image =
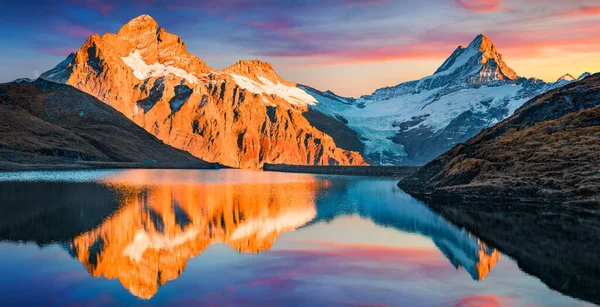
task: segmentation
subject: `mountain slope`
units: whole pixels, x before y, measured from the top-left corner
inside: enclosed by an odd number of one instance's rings
[[[349,127],[358,132],[359,137],[365,144],[363,155],[374,163],[385,164],[424,164],[450,148],[455,144],[466,140],[485,128],[490,126],[509,116],[520,106],[529,99],[552,88],[566,84],[569,80],[561,80],[556,83],[545,83],[539,80],[519,77],[505,62],[494,44],[484,35],[479,35],[466,47],[459,46],[434,74],[419,80],[402,83],[396,86],[378,89],[373,94],[356,99],[348,99],[311,91],[318,103],[311,107],[333,117],[340,117],[347,121]]]
[[[203,162],[185,152],[166,145],[136,125],[111,107],[91,96],[67,85],[58,84],[42,80],[33,82],[9,83],[0,85],[0,155],[0,161],[5,162],[37,164],[82,161],[141,162],[148,160],[156,160],[162,162],[199,162],[199,166]],[[207,168],[211,164],[206,163]]]
[[[600,74],[595,74],[536,97],[517,110],[514,115],[450,150],[424,166],[416,173],[400,182],[399,186],[408,192],[419,197],[439,200],[458,198],[465,200],[498,199],[509,199],[569,204],[596,209],[600,209],[600,154]]]
[[[202,159],[236,167],[251,168],[261,167],[263,163],[278,163],[320,165],[363,165],[364,161],[359,153],[340,148],[329,135],[311,125],[302,114],[309,110],[307,106],[316,102],[312,97],[292,83],[281,79],[268,63],[257,61],[241,61],[222,71],[211,69],[201,60],[187,52],[185,43],[178,37],[165,31],[150,16],[142,15],[132,20],[121,28],[117,34],[92,35],[79,50],[53,69],[43,74],[41,78],[71,85],[102,100],[169,145],[185,150]]]

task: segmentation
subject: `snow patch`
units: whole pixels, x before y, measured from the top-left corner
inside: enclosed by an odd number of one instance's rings
[[[509,84],[501,86],[482,86],[476,89],[468,88],[445,94],[441,94],[443,89],[435,89],[412,94],[408,94],[385,100],[378,100],[358,99],[356,104],[364,107],[347,106],[318,95],[314,94],[319,102],[313,107],[323,113],[331,116],[342,115],[348,122],[348,126],[357,132],[364,139],[365,153],[392,152],[400,156],[406,156],[403,145],[397,144],[390,140],[398,131],[397,123],[410,122],[413,118],[425,118],[407,129],[425,128],[434,133],[448,126],[450,122],[463,113],[469,110],[478,113],[486,113],[492,107],[507,108],[509,116],[529,98],[517,98],[522,86]],[[481,101],[492,101],[489,105],[482,104]],[[490,121],[489,126],[494,123]]]
[[[279,81],[275,84],[269,80],[263,77],[258,77],[260,82],[258,82],[246,77],[234,74],[230,74],[236,83],[242,88],[256,94],[260,94],[275,95],[280,97],[287,101],[291,104],[300,106],[315,105],[317,101],[314,97],[310,95],[303,90],[297,87],[281,84]]]
[[[466,48],[462,49],[459,55],[455,59],[451,66],[447,68],[442,71],[436,73],[431,77],[435,76],[448,75],[460,68],[464,69],[465,64],[472,58],[475,56],[477,56],[480,51],[478,46],[473,46],[471,45]],[[479,64],[476,68],[480,68]]]
[[[568,74],[566,74],[562,76],[556,81],[559,82],[564,81],[571,82],[569,81],[574,81],[575,79],[572,75]]]
[[[198,235],[198,230],[191,228],[180,234],[174,236],[170,236],[155,234],[149,234],[145,231],[138,231],[135,236],[133,242],[126,247],[123,251],[123,254],[129,257],[136,262],[140,262],[145,251],[149,249],[160,250],[169,250],[181,245],[193,239]]]
[[[13,82],[18,83],[31,83],[35,81],[34,79],[26,78],[18,78],[13,81]]]
[[[585,72],[581,74],[577,79],[578,80],[580,80],[586,77],[592,75],[588,72]]]
[[[275,217],[270,216],[266,216],[259,218],[249,220],[239,226],[233,233],[231,239],[234,240],[246,238],[255,235],[260,239],[265,238],[274,232],[276,234],[288,231],[294,230],[308,223],[316,217],[316,209],[312,207],[304,210],[295,210],[287,211]]]
[[[172,66],[173,62],[171,61],[163,64],[157,63],[149,65],[144,61],[141,55],[141,50],[135,49],[126,57],[121,57],[124,63],[132,69],[136,78],[143,81],[151,77],[164,77],[170,74],[172,74],[185,79],[192,84],[198,83],[198,79],[197,77],[178,67]]]
[[[263,96],[262,99],[262,100],[267,106],[271,106],[275,107],[276,105],[271,102]]]

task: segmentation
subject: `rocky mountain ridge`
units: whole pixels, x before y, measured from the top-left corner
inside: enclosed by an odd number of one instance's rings
[[[600,176],[598,169],[600,146],[600,74],[595,74],[538,96],[530,100],[507,119],[490,128],[484,130],[463,144],[458,145],[424,166],[416,173],[400,182],[400,187],[420,198],[439,200],[459,198],[466,202],[484,199],[522,200],[547,204],[555,203],[597,210],[600,206],[600,197],[598,187]]]
[[[121,28],[116,34],[92,35],[79,50],[53,69],[43,74],[41,78],[71,85],[98,98],[116,109],[169,145],[185,150],[200,158],[234,167],[249,168],[261,167],[263,163],[276,163],[322,165],[361,165],[365,163],[360,153],[344,149],[328,134],[317,129],[306,120],[303,115],[309,105],[317,102],[293,83],[285,81],[276,74],[270,64],[258,61],[241,61],[221,71],[211,69],[203,61],[187,52],[185,43],[178,37],[162,28],[149,15],[142,15],[132,20]]]
[[[505,63],[498,49],[487,36],[480,34],[467,47],[459,46],[431,76],[376,90],[373,94],[353,99],[283,80],[268,63],[257,60],[240,61],[222,70],[211,69],[201,60],[187,52],[185,43],[159,26],[150,16],[142,15],[123,26],[116,34],[92,35],[81,49],[51,70],[43,74],[42,78],[71,85],[95,96],[118,110],[169,145],[185,150],[202,159],[234,167],[257,168],[265,164],[334,165],[363,165],[367,164],[422,165],[456,144],[465,141],[483,129],[503,120],[529,99],[548,90],[568,84],[574,78],[566,76],[553,83],[547,83],[538,79],[521,77]]]
[[[13,169],[23,165],[56,165],[86,162],[175,162],[196,163],[197,167],[212,167],[213,165],[202,161],[185,152],[168,146],[136,125],[116,110],[92,96],[69,86],[38,79],[33,82],[28,81],[0,84],[0,113],[2,120],[0,124],[0,168]]]
[[[402,164],[417,165],[424,164],[453,146],[468,139],[480,131],[506,118],[530,98],[554,88],[562,86],[574,80],[574,78],[562,78],[553,83],[547,83],[538,79],[521,77],[505,63],[499,51],[487,36],[480,34],[466,47],[459,46],[441,66],[430,76],[417,80],[405,82],[395,86],[378,89],[373,94],[363,96],[357,99],[348,99],[317,94],[319,103],[312,107],[330,116],[343,118],[351,128],[358,132],[365,145],[363,155],[372,162],[378,164]]]

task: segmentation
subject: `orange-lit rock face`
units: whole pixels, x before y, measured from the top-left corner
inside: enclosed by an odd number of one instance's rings
[[[476,265],[476,269],[478,274],[478,280],[483,280],[493,268],[500,257],[500,252],[496,249],[489,249],[484,243],[480,241],[479,243],[480,247],[479,253],[479,260]]]
[[[168,33],[149,16],[143,15],[130,21],[115,34],[92,35],[72,58],[66,60],[54,69],[42,75],[44,79],[69,84],[96,97],[115,108],[166,143],[189,152],[207,161],[218,162],[232,167],[251,168],[261,167],[265,163],[277,163],[319,165],[364,165],[364,161],[360,153],[339,148],[331,137],[311,125],[302,114],[314,99],[291,83],[280,78],[268,63],[257,61],[241,61],[222,71],[213,70],[197,57],[187,53],[186,46],[178,36]]]
[[[109,180],[105,183],[123,192],[122,208],[96,229],[80,235],[70,243],[78,258],[93,276],[118,279],[131,293],[141,298],[148,299],[156,293],[160,285],[177,278],[185,268],[187,260],[200,254],[211,244],[223,243],[242,253],[255,253],[269,249],[278,236],[302,226],[313,219],[316,214],[314,199],[318,183],[308,176],[299,182],[270,182],[251,184],[195,184],[179,179],[173,182],[159,178],[139,178],[143,171],[129,171],[126,176]],[[143,182],[144,186],[132,186],[124,182]]]

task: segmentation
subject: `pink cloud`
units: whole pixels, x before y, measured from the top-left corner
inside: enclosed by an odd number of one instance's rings
[[[280,250],[286,252],[303,253],[312,255],[333,256],[339,257],[391,261],[391,262],[400,261],[409,261],[416,264],[435,265],[445,265],[446,263],[444,259],[440,254],[438,250],[432,249],[416,248],[394,247],[385,246],[347,243],[323,241],[318,241],[304,240],[303,243],[315,247],[323,248],[320,250],[309,249],[305,250],[300,249]]]
[[[461,7],[470,11],[477,12],[491,12],[496,11],[500,4],[501,0],[455,0],[455,3]]]
[[[442,60],[450,55],[454,46],[439,42],[428,42],[409,45],[379,46],[356,49],[348,49],[338,50],[294,53],[287,52],[279,54],[268,54],[271,56],[289,58],[314,57],[322,57],[322,60],[315,59],[309,66],[328,66],[361,63],[380,62],[410,59],[438,59]]]
[[[75,51],[73,50],[75,49],[63,48],[58,48],[41,47],[36,49],[39,51],[47,54],[61,56],[66,56]]]
[[[580,22],[576,24],[571,24],[567,27],[556,27],[541,29],[521,30],[518,36],[508,32],[498,32],[492,33],[488,36],[497,44],[500,51],[515,54],[521,57],[525,55],[529,56],[542,50],[553,49],[572,52],[588,52],[596,50],[600,48],[600,42],[595,38],[600,31],[600,24],[590,21],[588,22]]]
[[[513,297],[490,294],[492,295],[472,295],[465,298],[456,303],[454,307],[495,307],[506,306],[510,305],[510,301],[511,301]]]
[[[253,21],[249,21],[248,24],[249,25],[254,28],[266,30],[270,30],[279,31],[289,30],[291,27],[290,23],[285,21],[277,21],[265,22]]]
[[[116,3],[111,3],[110,1],[98,0],[88,0],[86,1],[74,0],[69,1],[74,4],[81,5],[82,5],[102,14],[107,14],[117,7]]]
[[[342,2],[338,5],[345,6],[362,5],[377,4],[389,2],[386,0],[342,0]]]
[[[57,24],[56,29],[60,34],[72,37],[79,37],[86,38],[92,35],[93,33],[94,32],[82,26],[76,25],[58,25]]]
[[[583,6],[578,8],[566,11],[560,14],[558,16],[573,18],[585,17],[594,16],[600,16],[600,6]]]

